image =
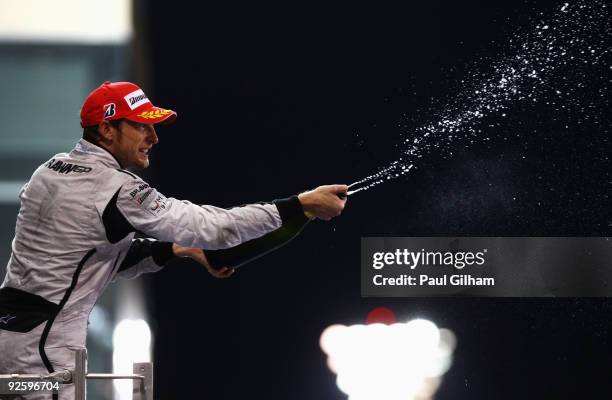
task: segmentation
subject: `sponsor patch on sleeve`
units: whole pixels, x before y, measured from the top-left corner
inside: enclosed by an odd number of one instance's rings
[[[139,186],[132,189],[129,193],[130,196],[132,200],[134,200],[137,204],[141,205],[150,195],[153,190],[148,184],[143,182]]]
[[[169,203],[168,199],[164,196],[158,193],[148,206],[148,210],[154,214],[154,215],[158,215],[166,211],[168,207]]]
[[[131,182],[130,188],[126,188],[129,201],[140,209],[145,210],[149,213],[156,216],[160,215],[168,209],[170,202],[165,196],[160,193],[154,188],[142,180],[141,180]]]

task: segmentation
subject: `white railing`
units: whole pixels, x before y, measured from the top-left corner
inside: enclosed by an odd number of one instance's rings
[[[86,400],[86,383],[87,379],[100,379],[104,380],[127,379],[133,380],[133,400],[153,400],[153,364],[150,362],[133,364],[133,375],[100,373],[87,373],[87,353],[85,349],[78,349],[75,354],[75,366],[74,370],[68,370],[60,371],[48,374],[8,374],[0,375],[0,394],[14,394],[14,395],[37,391],[50,391],[46,389],[56,382],[61,385],[66,384],[73,384],[75,392],[75,400]],[[39,383],[38,387],[32,388],[35,383]],[[30,386],[28,382],[34,382]]]

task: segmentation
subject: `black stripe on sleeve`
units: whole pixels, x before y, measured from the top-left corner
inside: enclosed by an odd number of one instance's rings
[[[147,257],[152,257],[155,263],[160,266],[164,265],[175,257],[175,256],[172,250],[172,243],[143,239],[134,239],[130,247],[126,256],[118,269],[118,272],[124,271],[134,266]]]
[[[152,256],[154,261],[157,265],[162,266],[166,264],[173,259],[178,257],[175,256],[172,248],[174,243],[170,242],[165,242],[157,241],[152,244]]]
[[[301,203],[298,198],[299,197],[295,195],[285,199],[274,200],[273,202],[276,206],[280,215],[283,225],[287,224],[288,222],[292,220],[296,217],[305,217]]]
[[[135,231],[135,229],[127,220],[119,210],[117,206],[117,202],[121,187],[120,187],[108,203],[103,212],[102,219],[108,241],[111,243],[117,243],[130,233]]]

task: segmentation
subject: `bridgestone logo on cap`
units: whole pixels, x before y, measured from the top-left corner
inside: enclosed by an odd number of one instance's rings
[[[150,102],[147,97],[141,89],[139,89],[129,94],[124,97],[126,101],[131,110],[133,110],[142,105],[146,103],[150,103]]]
[[[111,117],[115,115],[116,111],[115,103],[109,103],[111,104],[104,105],[104,117],[102,118],[106,119]]]

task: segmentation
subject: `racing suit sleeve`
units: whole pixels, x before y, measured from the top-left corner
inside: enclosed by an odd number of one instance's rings
[[[124,279],[133,279],[144,273],[156,272],[160,270],[171,260],[178,257],[174,255],[171,242],[163,242],[152,239],[140,239],[133,239],[127,254],[118,268],[116,277]]]
[[[218,269],[222,267],[228,267],[237,268],[263,256],[283,246],[291,241],[303,230],[310,220],[302,213],[296,213],[290,218],[279,228],[261,237],[242,243],[237,246],[226,249],[212,250],[205,250],[204,253],[211,267]],[[301,207],[296,196],[289,200],[295,204],[293,206]]]
[[[227,209],[206,205],[198,206],[190,202],[166,197],[140,179],[136,178],[124,182],[115,195],[116,207],[134,229],[162,241],[174,242],[185,247],[198,247],[211,250],[233,247],[245,242],[262,236],[279,228],[297,214],[303,214],[300,203],[287,199],[277,200],[272,203],[262,204],[253,204]]]

